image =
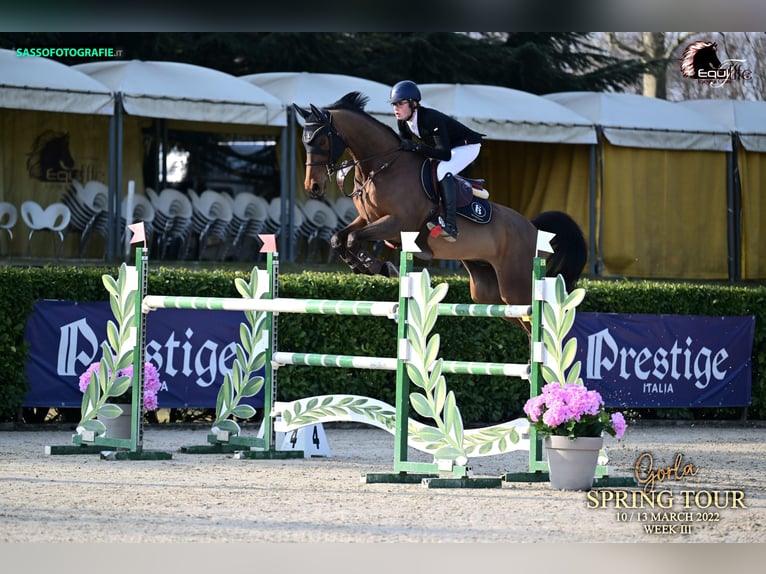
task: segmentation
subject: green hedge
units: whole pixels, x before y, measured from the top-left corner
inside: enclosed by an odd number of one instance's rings
[[[579,310],[626,313],[719,315],[757,315],[753,357],[753,397],[749,418],[766,419],[766,338],[763,325],[766,312],[766,287],[639,281],[582,280],[587,295]],[[116,276],[118,267],[70,267],[48,266],[33,268],[5,267],[0,269],[0,415],[0,420],[14,419],[28,387],[23,365],[29,349],[23,337],[26,318],[31,314],[34,301],[46,298],[85,301],[107,301],[101,277],[105,273]],[[282,315],[278,322],[280,350],[372,356],[396,356],[396,323],[385,318],[364,318],[300,314]],[[520,327],[493,318],[441,317],[437,325],[444,359],[501,362],[526,362],[528,358],[528,339]],[[373,397],[395,404],[395,380],[393,372],[288,366],[278,369],[278,400],[289,400],[320,394],[348,393]],[[498,422],[522,416],[521,408],[528,395],[528,384],[522,380],[470,375],[448,375],[448,384],[454,389],[465,423]],[[398,281],[379,277],[373,278],[345,273],[305,272],[281,275],[279,295],[285,297],[395,301],[398,296]],[[238,297],[234,284],[235,276],[247,279],[248,273],[235,271],[209,271],[156,267],[149,274],[148,289],[151,294]],[[644,412],[653,416],[732,418],[740,415],[740,409],[659,409]],[[448,282],[449,289],[445,302],[470,302],[468,279],[461,275],[433,277],[433,282]]]

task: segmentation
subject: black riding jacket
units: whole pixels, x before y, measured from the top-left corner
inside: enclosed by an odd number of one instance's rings
[[[453,118],[435,109],[424,107],[417,107],[417,123],[420,137],[425,145],[421,145],[418,151],[425,156],[445,161],[451,159],[451,149],[463,145],[481,143],[484,135],[472,130]],[[406,121],[400,120],[397,123],[401,138],[411,140],[416,138]]]

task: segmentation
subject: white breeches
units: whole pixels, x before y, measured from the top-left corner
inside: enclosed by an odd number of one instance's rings
[[[477,158],[480,152],[481,144],[469,144],[456,147],[451,150],[451,158],[446,161],[440,161],[437,167],[437,178],[440,182],[447,173],[458,174]]]

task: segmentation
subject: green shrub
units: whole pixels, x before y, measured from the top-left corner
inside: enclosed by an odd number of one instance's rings
[[[766,419],[766,287],[648,281],[582,280],[587,296],[578,310],[625,313],[718,315],[756,315],[756,327],[752,361],[753,379],[750,418]],[[118,267],[47,266],[26,268],[0,267],[0,420],[13,420],[28,389],[24,362],[29,350],[24,338],[24,327],[35,301],[46,298],[85,301],[107,301],[107,293],[100,279],[105,272],[116,277]],[[391,357],[396,355],[397,324],[387,318],[301,314],[278,316],[279,350],[318,353]],[[527,362],[530,351],[527,336],[519,326],[494,318],[441,317],[435,330],[441,337],[441,355],[444,359],[495,362]],[[369,396],[395,405],[395,373],[391,371],[284,366],[277,371],[278,400],[291,400],[313,395],[342,393]],[[528,395],[528,383],[517,379],[471,375],[447,375],[448,384],[454,391],[466,424],[502,422],[524,415],[521,409]],[[279,297],[395,301],[398,297],[398,280],[341,273],[304,272],[280,275]],[[147,283],[149,294],[239,297],[233,282],[236,277],[248,278],[248,273],[228,270],[191,270],[159,266],[151,269]],[[658,409],[637,411],[645,416],[683,418],[738,418],[741,409]],[[445,302],[470,302],[469,280],[461,275],[431,278],[433,283],[448,282],[449,288]]]

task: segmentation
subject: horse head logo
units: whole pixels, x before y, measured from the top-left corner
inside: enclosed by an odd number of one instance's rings
[[[38,135],[32,146],[32,151],[27,154],[27,169],[30,176],[41,181],[52,182],[67,182],[76,176],[75,167],[75,162],[69,150],[70,135],[66,132],[58,132],[51,130],[46,130]]]
[[[685,48],[681,60],[680,68],[684,77],[700,79],[699,71],[704,70],[708,71],[713,70],[717,70],[721,67],[721,63],[717,56],[717,42],[712,42],[696,41]]]

